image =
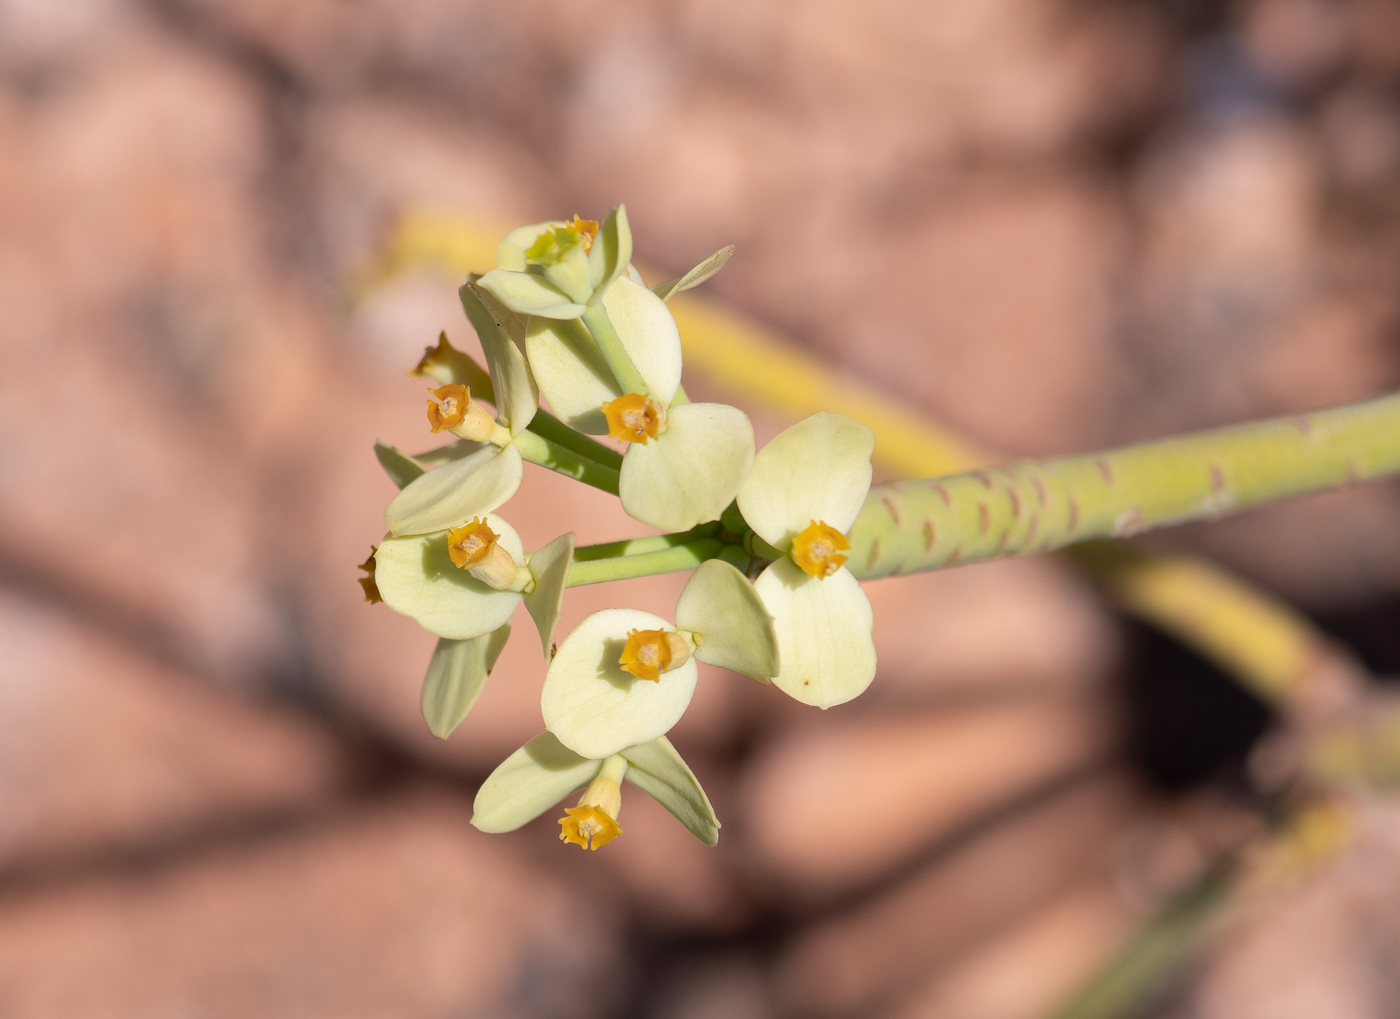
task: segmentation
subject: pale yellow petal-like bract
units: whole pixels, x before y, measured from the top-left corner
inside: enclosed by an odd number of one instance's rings
[[[576,536],[571,531],[554,539],[531,555],[528,567],[535,580],[535,588],[524,596],[525,605],[537,627],[545,657],[549,659],[573,557]]]
[[[522,351],[510,337],[494,310],[475,285],[469,282],[459,287],[459,296],[464,309],[478,335],[487,361],[499,417],[505,422],[513,436],[525,431],[538,409],[539,395],[535,381]]]
[[[568,748],[586,757],[602,759],[637,744],[647,742],[667,732],[683,714],[693,695],[698,671],[693,659],[655,681],[638,678],[622,670],[619,661],[630,630],[675,630],[664,618],[635,609],[607,609],[589,616],[561,644],[547,673],[540,704],[546,726]]]
[[[694,634],[697,644],[695,656],[701,662],[741,673],[768,682],[778,671],[779,659],[772,619],[750,581],[735,567],[719,559],[712,559],[701,564],[690,577],[678,601],[675,614],[677,628]]]
[[[779,669],[772,682],[799,701],[824,708],[849,701],[867,689],[876,672],[876,654],[872,638],[873,616],[870,603],[853,575],[845,567],[822,579],[810,577],[786,556],[773,562],[755,581],[755,589],[772,616],[779,654]]]
[[[695,403],[671,407],[666,413],[666,429],[655,441],[631,444],[624,457],[619,480],[619,493],[624,510],[633,518],[660,529],[670,531],[685,530],[700,523],[718,519],[743,484],[754,459],[753,429],[745,413],[723,404]]]
[[[820,412],[786,429],[760,450],[754,459],[753,467],[737,496],[739,509],[754,532],[781,552],[789,549],[793,537],[815,521],[823,522],[844,534],[851,528],[869,490],[872,474],[870,459],[874,446],[874,434],[867,426],[842,415]]]
[[[674,397],[681,383],[682,367],[682,353],[679,329],[666,303],[645,287],[624,276],[614,281],[604,294],[602,304],[623,346],[648,388],[650,396],[667,406]]]
[[[375,582],[386,605],[418,622],[424,629],[440,637],[462,641],[488,633],[507,623],[523,596],[519,592],[494,590],[451,561],[446,531],[384,539],[375,554]],[[518,532],[496,514],[484,514],[485,523],[499,536],[499,543],[521,564],[525,559]]]
[[[585,306],[574,302],[560,290],[540,276],[527,272],[494,269],[478,279],[477,284],[490,293],[506,307],[520,314],[556,319],[570,319],[580,317],[585,310]]]
[[[602,766],[602,761],[583,757],[563,746],[553,734],[546,732],[534,738],[512,754],[488,776],[479,789],[473,805],[472,825],[486,833],[500,833],[515,830],[551,808],[566,796],[584,787],[596,777]]]
[[[483,442],[475,452],[427,472],[409,483],[390,502],[383,513],[386,526],[393,535],[422,534],[459,526],[472,518],[493,511],[511,498],[519,487],[523,474],[523,460],[513,443],[503,447]]]
[[[479,696],[509,636],[510,627],[508,623],[489,633],[466,640],[440,639],[432,655],[422,688],[420,700],[422,713],[431,733],[437,738],[445,740],[465,718]]]

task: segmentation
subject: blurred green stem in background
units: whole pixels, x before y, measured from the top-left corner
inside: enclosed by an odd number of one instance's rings
[[[1232,853],[1218,861],[1156,916],[1143,926],[1105,967],[1062,1007],[1053,1013],[1053,1019],[1122,1019],[1138,1011],[1164,988],[1198,948],[1200,931],[1226,900],[1236,867]]]

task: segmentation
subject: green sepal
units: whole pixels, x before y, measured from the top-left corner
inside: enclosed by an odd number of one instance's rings
[[[516,751],[491,773],[480,787],[474,801],[471,823],[485,833],[502,833],[517,829],[548,810],[566,796],[586,786],[601,771],[602,761],[585,758],[564,747],[551,732],[543,732]]]
[[[701,564],[688,581],[677,604],[675,616],[677,628],[692,633],[696,639],[695,658],[702,662],[744,674],[761,681],[768,681],[779,672],[779,659],[772,617],[747,578],[732,565],[720,559],[712,559]]]
[[[552,657],[554,638],[569,574],[572,567],[575,536],[572,531],[558,537],[534,553],[530,558],[528,566],[535,581],[535,589],[524,596],[524,603],[538,629],[543,651],[547,661]]]
[[[734,253],[735,249],[732,244],[719,250],[697,265],[680,278],[659,284],[651,288],[653,292],[664,301],[668,300],[676,294],[697,286],[716,274]]]
[[[593,293],[589,303],[597,303],[612,283],[626,273],[632,257],[633,243],[625,207],[621,204],[611,209],[601,226],[588,255],[588,267],[589,281]]]
[[[721,825],[703,789],[693,773],[666,737],[662,736],[651,741],[622,751],[621,755],[629,764],[625,779],[649,795],[665,808],[702,842],[710,846],[716,846]]]
[[[422,715],[434,737],[445,740],[464,720],[479,696],[509,636],[511,626],[507,623],[491,633],[467,640],[455,640],[440,638],[433,652],[423,684],[421,696]]]
[[[400,490],[418,477],[426,473],[427,468],[412,457],[395,447],[376,440],[374,448],[375,455],[380,465]]]

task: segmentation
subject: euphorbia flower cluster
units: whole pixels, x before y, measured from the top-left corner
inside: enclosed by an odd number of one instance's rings
[[[689,402],[683,388],[680,334],[665,301],[719,271],[732,249],[721,250],[681,278],[648,289],[631,260],[632,236],[621,205],[600,222],[575,219],[524,226],[503,239],[493,271],[466,279],[458,292],[486,356],[485,371],[442,337],[409,374],[431,380],[426,416],[432,432],[451,432],[456,441],[413,457],[381,444],[375,453],[401,490],[384,511],[388,534],[364,567],[366,599],[383,601],[440,638],[423,686],[423,713],[433,734],[444,739],[467,717],[510,633],[510,617],[523,601],[537,627],[544,657],[541,708],[545,731],[510,756],[480,787],[472,823],[489,833],[517,829],[581,788],[583,797],[560,818],[560,840],[594,850],[617,837],[624,780],[656,798],[701,840],[714,845],[720,825],[701,786],[665,736],[689,706],[703,662],[773,683],[798,700],[825,708],[847,701],[868,687],[876,669],[870,605],[845,565],[846,536],[870,488],[873,435],[868,428],[840,415],[818,414],[788,429],[757,453],[748,416],[730,405]],[[618,495],[627,514],[673,534],[581,549],[565,533],[529,555],[508,521],[496,513],[516,492],[527,460]],[[672,618],[622,606],[594,613],[556,644],[554,633],[569,584],[693,567]],[[593,437],[607,435],[624,447],[605,446]]]

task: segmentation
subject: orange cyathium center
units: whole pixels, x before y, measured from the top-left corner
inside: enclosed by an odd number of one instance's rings
[[[598,806],[581,805],[566,809],[566,817],[559,820],[562,829],[560,835],[561,841],[595,850],[623,833],[616,821]]]
[[[630,393],[604,404],[602,408],[608,424],[610,436],[628,442],[637,442],[644,445],[651,439],[657,438],[664,419],[664,408],[656,401],[642,394]]]
[[[663,630],[631,630],[619,662],[624,670],[639,678],[659,682],[660,675],[668,670],[672,663],[673,655],[667,632]]]
[[[460,568],[468,568],[484,561],[498,540],[498,536],[482,518],[475,518],[468,523],[448,532],[448,552],[454,564]]]
[[[816,578],[824,578],[836,572],[849,558],[842,553],[850,549],[850,544],[843,534],[823,522],[812,521],[809,526],[794,538],[791,552],[793,560],[807,574]]]
[[[449,430],[460,425],[464,421],[470,402],[469,388],[460,384],[449,384],[430,391],[432,398],[427,403],[427,414],[433,433]]]

